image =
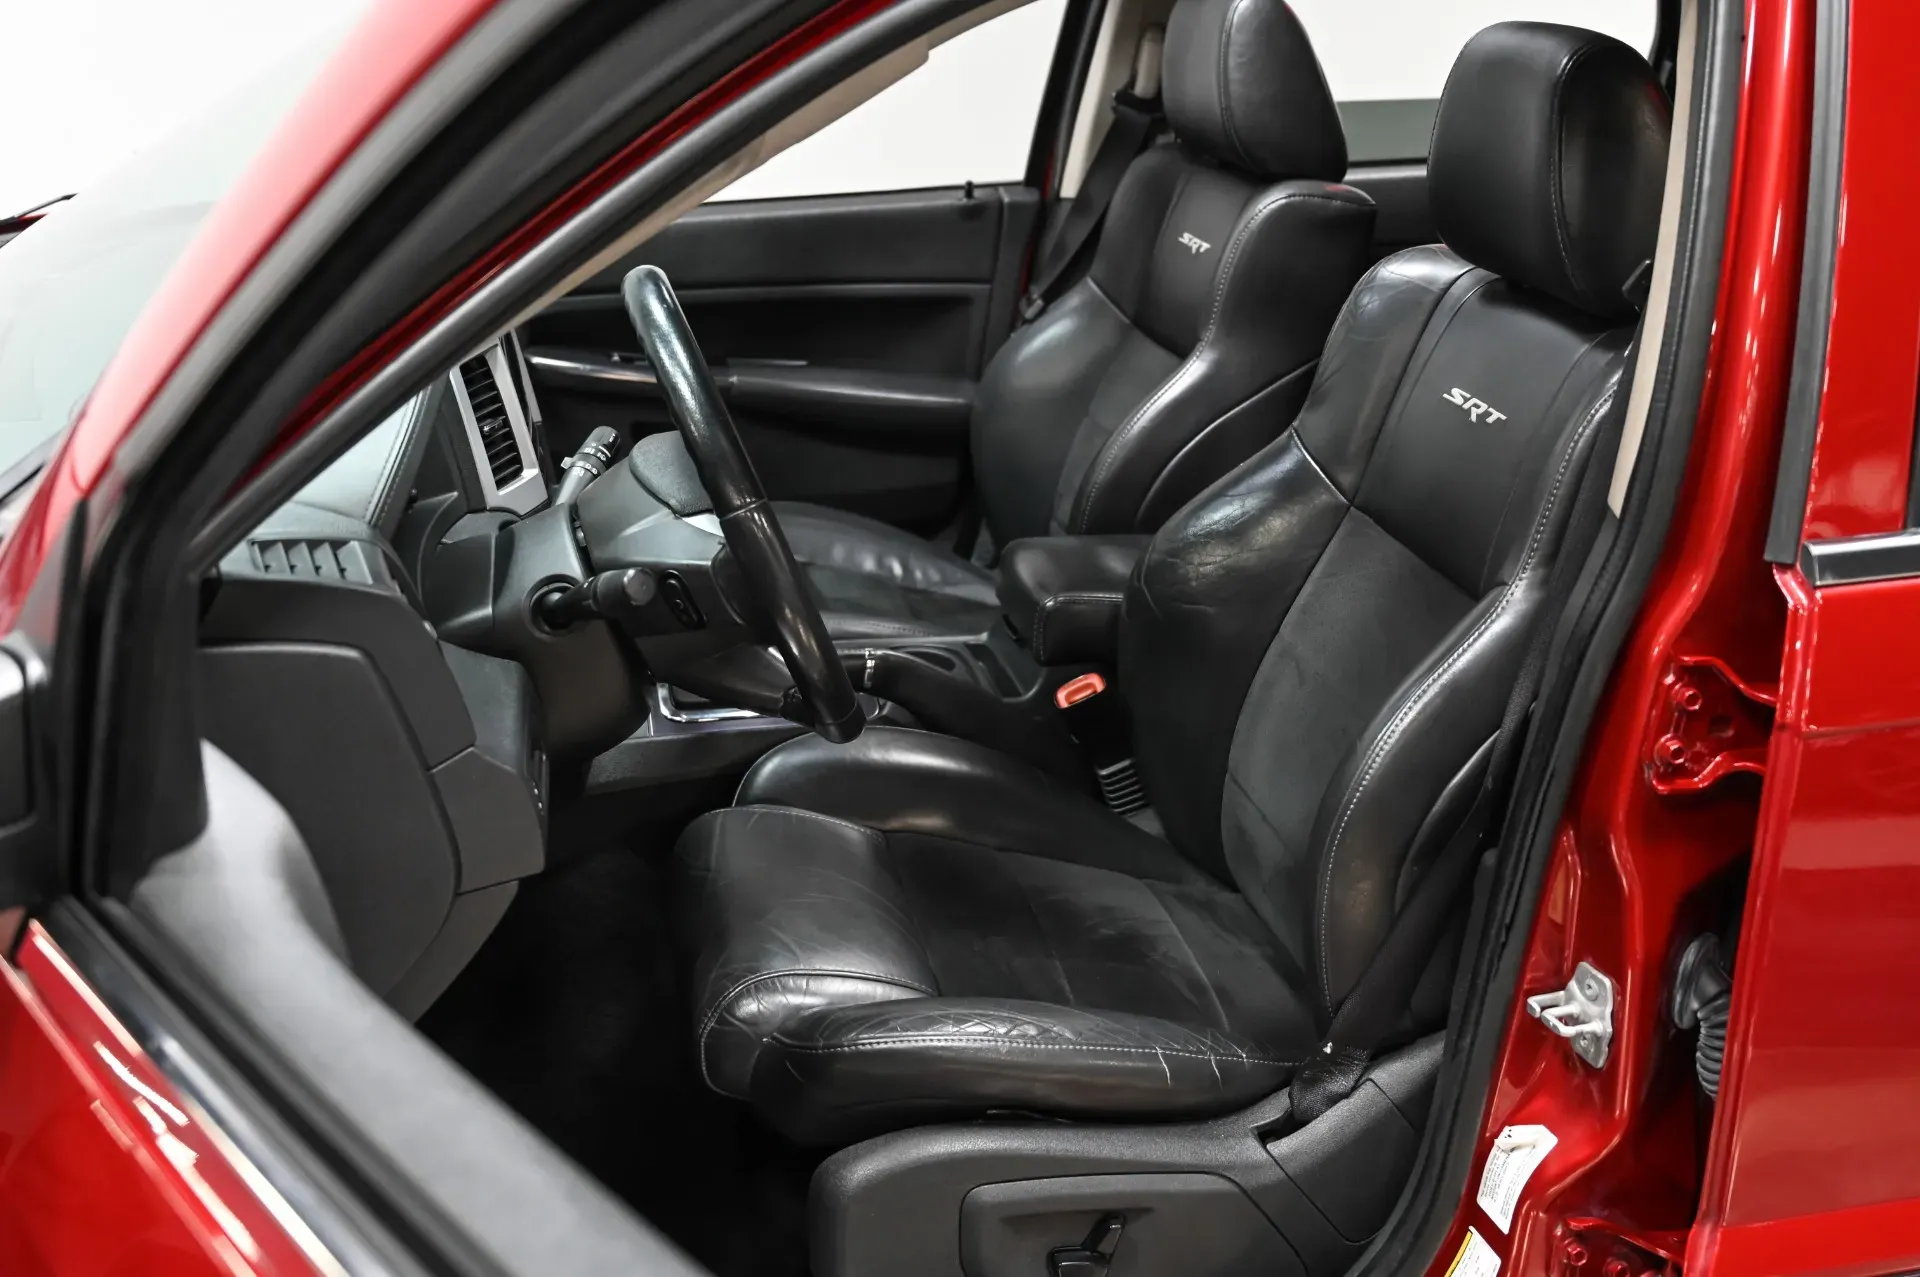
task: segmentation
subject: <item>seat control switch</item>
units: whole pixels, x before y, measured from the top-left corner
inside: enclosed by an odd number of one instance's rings
[[[1124,1216],[1117,1214],[1108,1214],[1097,1220],[1085,1239],[1077,1245],[1057,1248],[1048,1255],[1048,1277],[1105,1277],[1124,1229]]]

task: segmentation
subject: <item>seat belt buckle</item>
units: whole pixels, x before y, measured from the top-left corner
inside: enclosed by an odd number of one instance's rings
[[[1103,675],[1088,672],[1068,681],[1055,690],[1054,698],[1069,731],[1091,763],[1104,801],[1118,814],[1125,815],[1146,807],[1146,794],[1137,774],[1130,743],[1130,729],[1125,710],[1118,696],[1109,691]]]
[[[1039,290],[1030,288],[1021,298],[1017,308],[1018,318],[1022,324],[1030,323],[1043,312],[1047,304],[1046,299]]]

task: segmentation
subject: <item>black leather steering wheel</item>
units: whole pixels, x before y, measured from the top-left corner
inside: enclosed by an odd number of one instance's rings
[[[626,274],[621,293],[630,318],[652,364],[670,411],[707,493],[741,577],[772,624],[775,641],[815,730],[829,741],[844,742],[857,738],[865,724],[864,714],[815,603],[664,271],[644,264]]]

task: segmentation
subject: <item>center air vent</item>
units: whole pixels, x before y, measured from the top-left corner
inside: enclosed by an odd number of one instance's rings
[[[264,575],[353,582],[360,584],[375,584],[375,575],[366,545],[357,541],[287,540],[256,540],[250,543],[255,567]]]
[[[459,372],[479,434],[496,490],[503,490],[524,473],[518,442],[512,428],[498,382],[486,356],[482,354],[462,363]]]

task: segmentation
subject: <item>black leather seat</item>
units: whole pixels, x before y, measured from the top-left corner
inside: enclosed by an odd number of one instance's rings
[[[981,376],[972,417],[972,458],[983,518],[997,545],[1041,533],[1150,533],[1192,496],[1270,441],[1298,410],[1333,317],[1367,264],[1375,209],[1364,194],[1342,185],[1347,153],[1339,118],[1309,40],[1284,0],[1179,0],[1167,27],[1163,75],[1165,114],[1176,141],[1152,148],[1135,161],[1115,194],[1090,272],[997,351]],[[831,630],[844,637],[983,632],[998,618],[993,574],[908,532],[815,505],[781,502],[777,507],[788,541],[809,570]]]
[[[845,747],[806,737],[769,753],[746,778],[734,807],[700,817],[680,842],[702,1066],[715,1089],[746,1099],[796,1140],[833,1142],[915,1122],[1009,1110],[1083,1119],[1169,1119],[1225,1111],[1276,1090],[1317,1043],[1425,864],[1465,813],[1540,607],[1574,486],[1619,386],[1634,315],[1622,292],[1653,250],[1669,124],[1665,100],[1642,56],[1606,36],[1545,24],[1506,23],[1481,33],[1464,50],[1440,106],[1430,170],[1436,211],[1447,242],[1383,260],[1352,293],[1293,428],[1179,514],[1153,540],[1125,598],[1119,668],[1155,821],[1127,821],[1071,787],[978,745],[925,732],[875,728]],[[1429,988],[1406,1011],[1408,1034],[1437,1020],[1449,977],[1439,961]]]

